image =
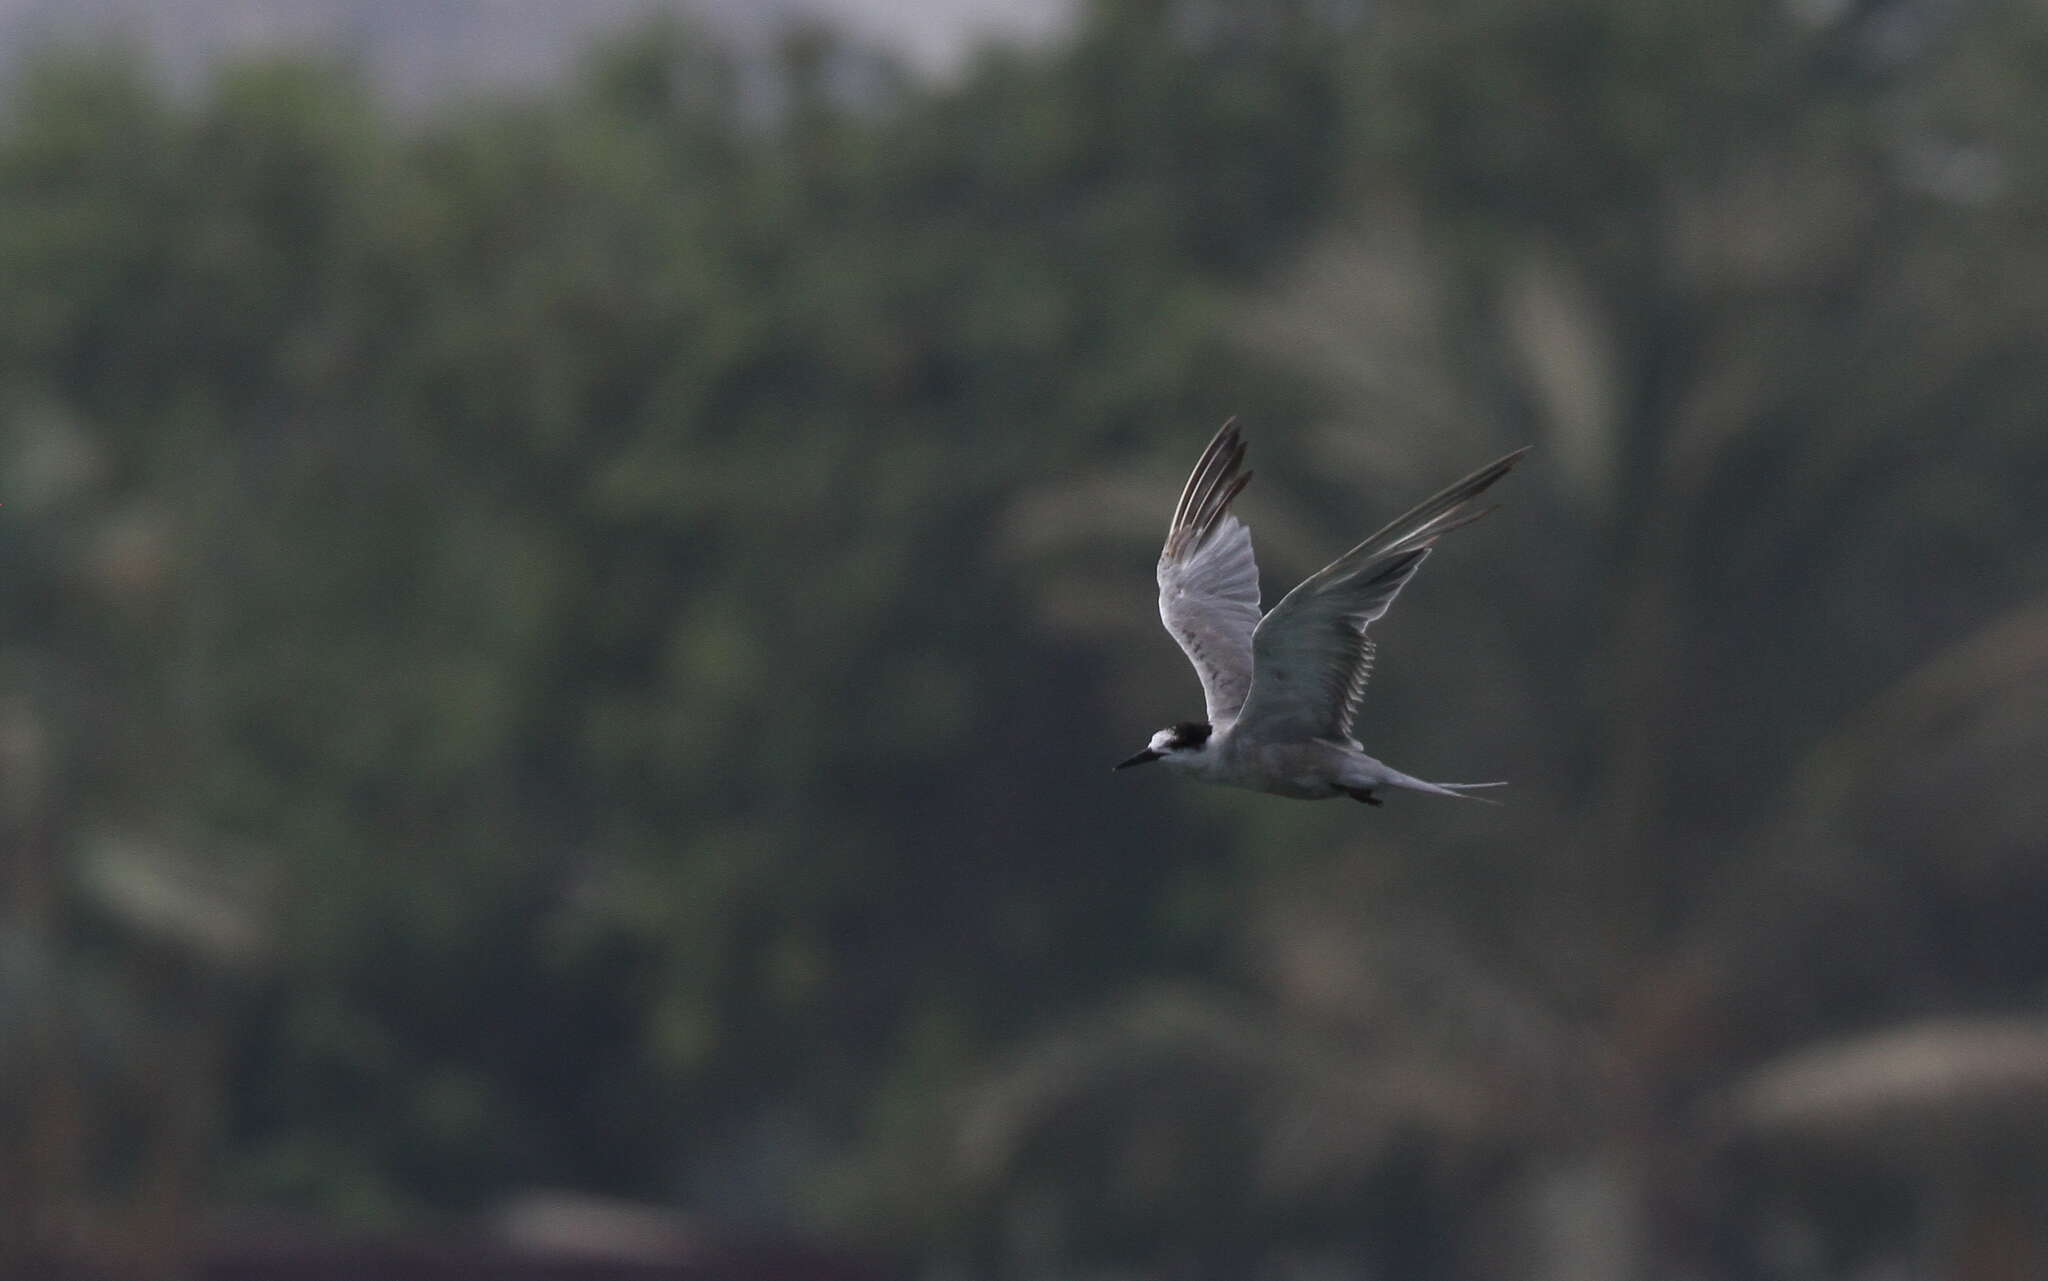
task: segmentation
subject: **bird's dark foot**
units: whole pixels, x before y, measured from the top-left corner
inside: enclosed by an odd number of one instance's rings
[[[1345,790],[1347,795],[1357,801],[1376,807],[1384,804],[1374,793],[1373,788],[1353,788]]]

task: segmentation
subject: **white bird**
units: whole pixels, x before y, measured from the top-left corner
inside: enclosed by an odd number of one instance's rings
[[[1492,509],[1472,509],[1473,500],[1512,469],[1528,448],[1510,453],[1419,504],[1294,588],[1262,618],[1258,575],[1249,531],[1228,509],[1252,476],[1242,469],[1246,449],[1234,420],[1225,423],[1202,454],[1175,508],[1157,571],[1161,620],[1193,664],[1205,692],[1207,719],[1176,724],[1153,735],[1147,747],[1113,768],[1159,761],[1208,782],[1305,799],[1345,796],[1377,806],[1376,788],[1392,786],[1451,796],[1501,783],[1435,783],[1407,775],[1366,754],[1351,733],[1373,662],[1375,648],[1366,630],[1378,620],[1442,535],[1478,519]]]

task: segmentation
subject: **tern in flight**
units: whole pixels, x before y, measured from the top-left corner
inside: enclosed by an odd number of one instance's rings
[[[1374,644],[1367,634],[1443,534],[1479,519],[1492,508],[1473,509],[1473,501],[1514,467],[1528,447],[1503,456],[1416,506],[1295,587],[1262,617],[1259,581],[1249,530],[1228,509],[1252,477],[1243,467],[1245,447],[1234,419],[1222,426],[1200,458],[1177,503],[1157,570],[1161,619],[1197,671],[1205,693],[1207,719],[1178,723],[1153,735],[1148,746],[1114,768],[1159,761],[1204,781],[1307,800],[1345,796],[1378,806],[1377,789],[1387,785],[1455,797],[1499,783],[1433,783],[1402,773],[1367,755],[1352,735],[1353,724],[1374,660]]]

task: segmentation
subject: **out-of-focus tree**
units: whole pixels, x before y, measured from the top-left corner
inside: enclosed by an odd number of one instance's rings
[[[1105,672],[1072,637],[1037,626],[1001,514],[1025,484],[1236,405],[1287,402],[1224,342],[1232,293],[1304,226],[1334,173],[1334,61],[1307,41],[1274,40],[1225,74],[1140,23],[1109,22],[1054,60],[994,59],[960,90],[914,90],[854,52],[806,35],[774,66],[733,63],[666,29],[607,53],[562,97],[390,121],[346,74],[296,65],[243,66],[187,101],[95,62],[52,64],[23,87],[1,149],[1,363],[18,461],[79,453],[93,467],[107,575],[136,601],[89,600],[91,567],[65,557],[66,512],[9,503],[20,548],[51,551],[17,576],[7,637],[25,663],[57,663],[94,701],[52,713],[86,795],[47,835],[51,875],[75,898],[92,892],[87,836],[103,821],[180,838],[131,845],[114,883],[167,875],[156,850],[260,848],[268,970],[232,1018],[222,1184],[228,1193],[376,1218],[465,1205],[526,1181],[689,1196],[717,1209],[788,1214],[792,1199],[867,1204],[822,1178],[875,1137],[937,1122],[925,1099],[1035,1020],[1208,943],[1157,919],[1173,879],[1222,851],[1140,798],[1161,838],[1133,851],[1104,811],[1058,802],[1098,719]],[[25,665],[15,687],[39,698],[63,686]]]
[[[1246,993],[1123,1003],[1045,1039],[970,1107],[965,1159],[1083,1250],[1130,1249],[1132,1225],[1189,1213],[1217,1244],[1200,1265],[1217,1277],[1294,1250],[1401,1277],[1566,1275],[1837,1275],[1927,1246],[1945,1183],[1924,1181],[1886,1228],[1840,1207],[1871,1204],[1872,1185],[1839,1180],[1833,1209],[1770,1197],[1771,1169],[1715,1164],[1720,1097],[1754,1064],[1817,1035],[1957,1007],[2033,1010],[2048,988],[2036,776],[2048,753],[2027,713],[2047,686],[2033,658],[2048,549],[2035,520],[2048,480],[2038,242],[2040,16],[2019,6],[1521,5],[1476,1],[1338,11],[1328,35],[1354,51],[1345,210],[1246,315],[1245,341],[1320,382],[1331,426],[1258,448],[1266,497],[1241,500],[1262,533],[1278,511],[1327,511],[1319,468],[1405,490],[1532,437],[1542,445],[1498,525],[1466,533],[1385,624],[1368,740],[1446,758],[1490,743],[1518,785],[1509,814],[1330,840],[1335,853],[1262,878],[1279,896],[1240,929]],[[1260,813],[1243,827],[1250,848],[1295,849],[1312,820]],[[1073,1145],[1097,1154],[1108,1183],[1055,1192]],[[1306,1136],[1320,1177],[1274,1190]],[[1147,619],[1105,625],[1104,644],[1136,652]],[[1311,1084],[1321,1074],[1349,1083],[1349,1106],[1330,1105]],[[2025,1196],[2037,1174],[2003,1166],[2003,1196]]]
[[[659,29],[602,56],[560,94],[394,121],[342,70],[249,65],[184,98],[104,61],[51,63],[24,83],[0,134],[1,765],[10,844],[0,988],[24,1120],[6,1133],[19,1241],[84,1205],[141,1204],[171,1224],[212,1165],[219,1195],[387,1221],[544,1181],[758,1215],[836,1216],[1000,1276],[1110,1262],[1230,1277],[1321,1262],[1409,1277],[1563,1277],[1844,1275],[1912,1243],[1843,1211],[1884,1193],[1842,1178],[1818,1201],[1773,1191],[1792,1140],[1728,1120],[1814,1037],[1966,1007],[2024,1013],[2048,987],[2037,858],[2043,483],[2040,18],[2020,5],[1271,4],[1103,0],[1064,49],[995,56],[938,90],[814,34],[756,65]],[[1459,535],[1385,623],[1368,743],[1399,764],[1512,778],[1511,806],[1308,807],[1103,775],[1128,738],[1195,705],[1190,678],[1148,608],[1150,556],[1191,446],[1230,411],[1254,423],[1260,482],[1243,500],[1276,585],[1314,567],[1390,505],[1511,444],[1541,443],[1496,520]]]

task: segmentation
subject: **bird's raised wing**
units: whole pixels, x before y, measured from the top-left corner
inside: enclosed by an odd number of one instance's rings
[[[1373,647],[1365,629],[1382,616],[1441,535],[1483,517],[1491,508],[1473,510],[1470,503],[1511,469],[1527,451],[1524,447],[1471,474],[1402,515],[1289,592],[1256,628],[1253,639],[1253,678],[1238,721],[1238,730],[1268,739],[1326,738],[1349,741],[1356,710],[1372,667]]]
[[[1245,700],[1253,674],[1253,633],[1261,618],[1258,573],[1248,529],[1227,508],[1252,477],[1241,468],[1246,450],[1233,419],[1225,423],[1203,452],[1177,503],[1157,571],[1161,620],[1193,664],[1204,689],[1208,719],[1212,724],[1235,716]]]

